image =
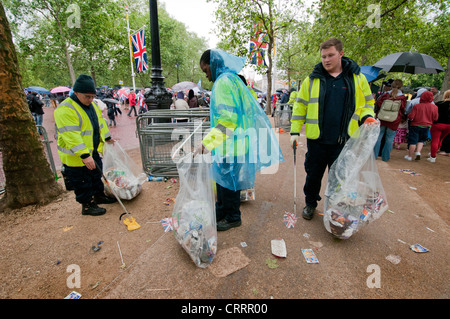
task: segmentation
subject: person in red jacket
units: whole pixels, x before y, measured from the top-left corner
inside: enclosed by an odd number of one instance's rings
[[[375,158],[378,157],[383,137],[385,138],[385,142],[381,152],[382,160],[387,162],[390,158],[390,154],[392,150],[394,138],[400,123],[405,112],[406,104],[406,96],[402,93],[401,89],[403,85],[402,80],[394,80],[392,83],[392,90],[380,96],[376,103],[377,103],[378,109],[379,110],[384,100],[388,99],[401,101],[401,105],[396,119],[392,122],[380,120],[380,133],[377,141],[374,147]]]
[[[438,120],[439,115],[438,108],[433,102],[433,92],[427,91],[420,96],[420,103],[415,105],[408,117],[411,120],[408,141],[410,145],[409,150],[409,154],[405,156],[405,160],[411,161],[414,154],[415,156],[415,160],[420,160],[421,152],[424,143],[428,137],[428,130],[432,125],[432,124]]]
[[[439,118],[432,126],[430,130],[431,136],[431,150],[430,157],[426,159],[433,164],[436,160],[436,156],[438,149],[440,149],[446,136],[450,135],[450,90],[446,90],[444,94],[444,100],[435,103],[438,108]]]
[[[132,115],[130,115],[133,109],[136,117],[137,116],[136,105],[136,97],[133,89],[131,89],[129,94],[128,97],[130,109],[127,115],[130,117]]]

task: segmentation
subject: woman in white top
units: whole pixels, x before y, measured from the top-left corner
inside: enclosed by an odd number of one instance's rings
[[[181,91],[180,90],[177,94],[177,98],[174,104],[176,110],[189,110],[189,106],[185,99],[184,98],[184,93]],[[177,118],[177,122],[186,122],[189,120],[186,118]]]

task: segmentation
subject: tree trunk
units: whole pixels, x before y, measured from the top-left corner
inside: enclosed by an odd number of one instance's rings
[[[75,74],[71,60],[71,58],[70,54],[68,50],[68,45],[66,44],[64,44],[64,48],[67,62],[69,72],[72,82],[72,87],[75,83],[76,79]]]
[[[3,157],[3,165],[6,181],[6,194],[0,203],[1,207],[18,208],[33,204],[44,204],[49,202],[63,191],[56,181],[46,158],[43,145],[39,136],[25,97],[15,49],[13,44],[11,32],[2,3],[0,3],[0,84],[0,92],[0,145]]]
[[[53,17],[54,17],[58,27],[63,44],[63,48],[65,53],[67,64],[67,65],[72,82],[72,87],[75,83],[76,79],[75,74],[71,60],[71,58],[68,48],[69,50],[70,43],[66,38],[64,35],[61,22],[59,18],[59,14],[57,13],[52,12]]]
[[[272,62],[273,64],[272,55],[272,46],[271,42],[269,42],[268,49],[267,54],[268,52],[269,62],[269,66],[267,72],[267,95],[266,110],[266,114],[271,116],[272,112],[272,104],[271,100],[272,84]]]
[[[440,91],[443,98],[443,93],[444,95],[445,91],[450,90],[450,57],[449,55],[447,63],[447,67],[445,71],[445,74],[441,89]]]
[[[91,75],[91,76],[94,82],[95,87],[97,87],[96,77],[96,73],[93,66],[91,64],[91,73],[90,71]]]

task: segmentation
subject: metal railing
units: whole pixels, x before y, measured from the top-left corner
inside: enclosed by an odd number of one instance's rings
[[[182,143],[186,142],[181,149],[181,151],[188,152],[194,148],[196,143],[201,142],[200,133],[210,127],[209,117],[210,113],[208,108],[196,108],[187,110],[152,110],[140,115],[136,119],[136,123],[137,133],[139,140],[143,169],[146,174],[158,177],[171,177],[178,176],[176,165],[172,158],[172,154]],[[186,141],[189,136],[201,123],[203,128],[199,132],[198,138],[195,136]]]
[[[287,104],[278,104],[275,110],[274,119],[274,125],[276,129],[280,129],[281,128],[288,132],[290,131],[292,114],[292,104],[285,103]]]

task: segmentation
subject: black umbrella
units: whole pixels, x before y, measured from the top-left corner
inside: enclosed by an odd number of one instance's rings
[[[436,74],[444,71],[443,67],[432,57],[428,55],[420,53],[414,52],[402,52],[398,53],[391,54],[383,58],[374,64],[373,66],[381,68],[384,72],[399,72],[415,74],[422,73],[431,73]]]

